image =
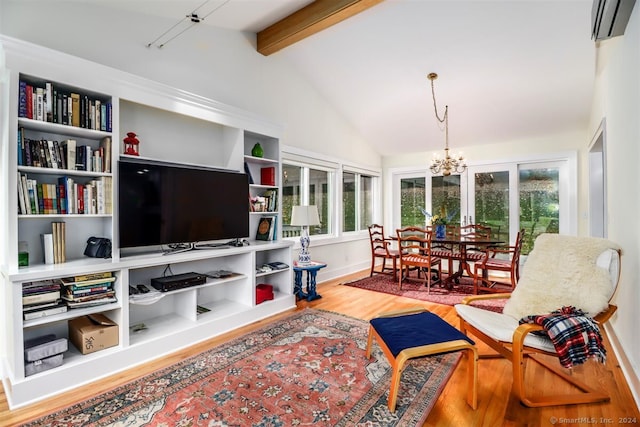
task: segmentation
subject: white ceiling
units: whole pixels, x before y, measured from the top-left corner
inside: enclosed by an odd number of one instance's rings
[[[272,55],[283,58],[305,75],[317,89],[383,155],[441,149],[444,143],[444,135],[436,121],[427,73],[436,72],[439,76],[435,83],[436,98],[441,115],[445,104],[449,105],[450,144],[454,153],[460,147],[521,139],[587,129],[595,71],[595,44],[590,38],[591,0],[467,0],[386,0],[376,6]],[[254,33],[311,2],[307,0],[113,1],[103,0],[103,5],[179,19],[202,5],[198,13],[205,24]]]

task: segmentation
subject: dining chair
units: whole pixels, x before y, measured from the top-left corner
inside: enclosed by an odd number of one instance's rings
[[[470,238],[485,239],[491,238],[492,234],[491,227],[479,224],[468,224],[460,227],[460,235]],[[478,261],[484,258],[486,251],[486,247],[472,246],[466,246],[466,261]]]
[[[424,282],[427,287],[427,293],[433,284],[440,282],[441,278],[440,270],[441,266],[441,258],[432,254],[432,237],[434,232],[428,228],[422,227],[410,226],[396,230],[398,243],[400,248],[398,281],[400,290],[402,289],[402,283],[404,279],[409,279],[409,274],[411,269],[418,269],[418,276],[410,280],[418,280]],[[432,277],[435,272],[435,279]]]
[[[602,340],[587,342],[586,337],[600,336],[599,329],[616,312],[616,306],[610,303],[619,281],[621,251],[619,246],[605,239],[544,233],[537,237],[523,269],[518,287],[512,293],[499,293],[466,297],[462,303],[455,306],[460,322],[460,330],[481,340],[512,364],[513,391],[524,405],[534,407],[600,402],[609,400],[607,393],[572,371],[573,364],[583,363],[590,355],[599,356],[603,355]],[[527,365],[533,361],[555,376],[574,386],[578,390],[564,393],[559,386],[542,393],[534,378],[528,378],[532,383],[525,382]],[[568,307],[579,309],[586,315],[571,316],[563,325],[553,341],[549,333],[541,324],[526,322],[533,315],[549,315]],[[496,298],[508,298],[502,313],[485,310],[472,304],[476,302]],[[572,356],[569,364],[558,363],[568,355],[577,356],[577,362]],[[558,346],[558,337],[567,339],[564,345]],[[495,355],[480,355],[481,359]],[[591,344],[595,344],[595,354]]]
[[[392,248],[392,239],[385,235],[383,225],[373,224],[368,227],[370,239],[371,253],[371,261],[370,278],[375,274],[373,273],[384,274],[389,274],[393,276],[394,280],[397,278],[397,263],[399,256],[399,251]],[[376,262],[381,259],[383,261],[379,270],[375,270]],[[391,261],[391,267],[387,266],[387,261]]]
[[[481,291],[498,292],[513,291],[517,285],[520,275],[520,257],[525,234],[525,230],[521,229],[517,234],[515,244],[511,246],[506,246],[487,248],[482,257],[475,263],[474,270],[474,294],[478,294]],[[505,276],[498,276],[492,272]]]

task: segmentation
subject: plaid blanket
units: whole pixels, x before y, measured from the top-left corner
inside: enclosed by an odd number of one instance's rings
[[[561,309],[545,315],[534,315],[526,316],[520,320],[520,324],[527,323],[537,324],[542,326],[551,340],[559,357],[560,363],[566,368],[583,363],[591,356],[603,364],[606,360],[606,351],[602,343],[602,337],[598,326],[592,318],[585,315],[581,310],[574,307],[562,307]]]

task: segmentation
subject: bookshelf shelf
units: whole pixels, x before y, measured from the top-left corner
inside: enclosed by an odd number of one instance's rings
[[[291,242],[281,240],[280,127],[258,118],[252,113],[91,62],[0,35],[0,44],[5,57],[0,69],[7,78],[0,81],[0,121],[7,124],[7,131],[0,133],[1,150],[7,155],[0,195],[9,207],[0,228],[7,231],[5,250],[0,252],[0,311],[5,313],[0,355],[5,375],[3,379],[9,408],[17,408],[117,373],[218,335],[295,307],[291,268],[256,276],[256,266],[275,261],[291,264]],[[162,255],[163,247],[140,248],[127,253],[119,247],[118,186],[123,186],[118,173],[118,160],[126,157],[122,140],[132,130],[140,136],[140,158],[240,171],[246,166],[256,182],[248,188],[253,197],[270,191],[274,196],[273,212],[252,212],[249,216],[249,235],[237,237],[249,240],[249,245]],[[29,320],[23,320],[22,287],[28,282],[92,274],[111,271],[117,278],[113,285],[118,302],[91,307],[69,309],[65,312]],[[119,345],[83,356],[70,342],[62,366],[25,377],[24,340],[49,334],[69,338],[68,321],[91,314],[103,314],[118,326]],[[56,184],[59,178],[68,177],[83,185],[95,180],[112,180],[112,190],[108,195],[112,213],[34,213],[20,206],[18,183],[25,176],[39,184]],[[109,131],[23,117],[20,81],[36,86],[51,84],[60,91],[80,93],[110,107]],[[72,141],[103,160],[103,172],[45,167],[39,165],[58,166],[57,162],[28,162],[21,141]],[[165,294],[153,304],[136,304],[129,300],[129,286],[150,285],[151,279],[170,274],[193,272],[207,273],[218,270],[233,271],[234,276],[207,280],[206,284]],[[51,222],[64,222],[66,230],[66,263],[44,264],[41,235],[51,233]],[[113,245],[113,256],[107,259],[84,257],[86,242],[92,236],[110,238]],[[258,223],[264,215],[275,217],[277,233],[271,241],[254,241]],[[256,305],[256,286],[266,281],[274,287],[274,299]],[[18,266],[18,247],[28,245],[29,266]],[[269,168],[272,185],[262,185],[261,181],[262,168]],[[264,157],[251,156],[251,149],[258,141],[264,149]],[[146,329],[136,333],[130,327],[144,322]],[[198,314],[198,306],[207,308],[208,312]]]

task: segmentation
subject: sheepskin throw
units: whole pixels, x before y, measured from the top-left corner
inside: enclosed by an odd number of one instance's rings
[[[618,250],[619,246],[612,242],[602,238],[580,237],[552,234],[541,234],[535,241],[534,248],[530,253],[523,267],[520,279],[510,298],[505,305],[503,312],[517,319],[530,315],[548,314],[565,306],[572,306],[582,310],[590,316],[594,316],[606,308],[615,288],[608,271],[596,265],[597,257],[608,249]]]

